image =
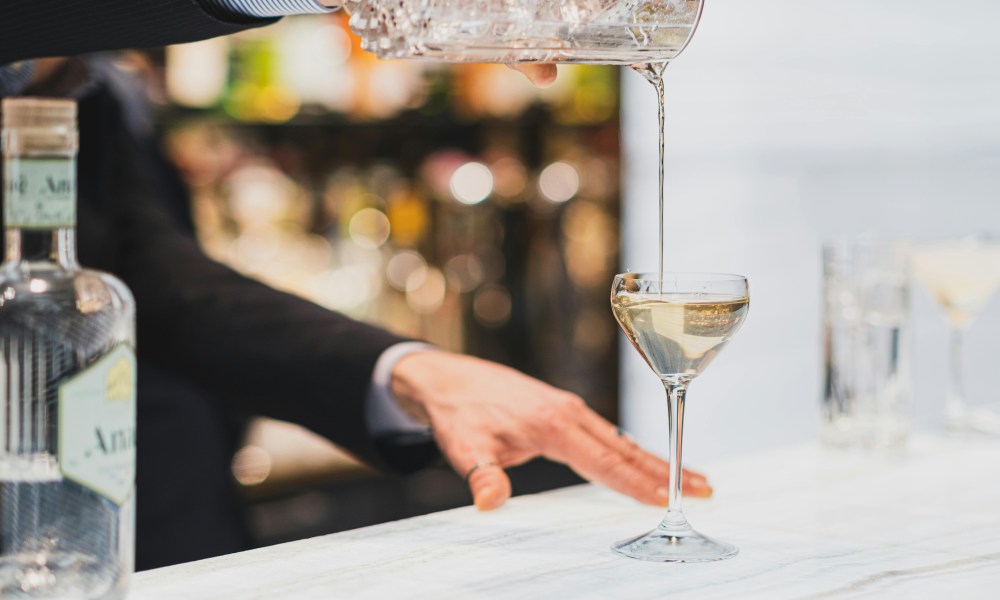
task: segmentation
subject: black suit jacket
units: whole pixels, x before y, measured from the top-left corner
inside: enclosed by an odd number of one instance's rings
[[[139,370],[137,566],[142,569],[245,549],[246,544],[229,467],[237,437],[232,423],[244,414],[260,414],[301,424],[343,446],[371,464],[403,472],[424,466],[434,458],[432,444],[404,447],[370,438],[365,421],[364,403],[375,362],[382,351],[402,338],[253,281],[205,257],[183,221],[164,209],[188,204],[183,185],[154,142],[125,123],[121,95],[127,93],[100,79],[80,101],[79,208],[78,245],[82,264],[111,272],[122,278],[136,296]]]
[[[127,123],[123,101],[128,92],[99,76],[80,101],[78,245],[82,264],[114,273],[129,286],[137,300],[139,374],[137,568],[144,569],[245,549],[247,540],[239,520],[229,465],[237,438],[231,423],[240,415],[259,414],[299,423],[323,435],[376,466],[409,472],[436,460],[434,444],[403,445],[369,436],[364,417],[364,400],[378,355],[402,338],[260,284],[208,259],[198,248],[181,207],[188,203],[184,187],[153,140]],[[48,0],[4,0],[0,10],[0,63],[31,57],[62,55],[117,47],[171,43],[222,34],[265,22],[226,23],[202,10],[193,0],[88,0],[84,2],[52,2]]]
[[[140,47],[152,47],[194,41],[234,33],[243,29],[269,24],[274,20],[246,18],[209,12],[198,0],[1,0],[0,5],[0,65],[29,58],[77,55],[96,51]]]

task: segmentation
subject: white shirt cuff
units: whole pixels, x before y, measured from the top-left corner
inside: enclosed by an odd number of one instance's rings
[[[376,436],[406,433],[421,433],[430,434],[430,428],[414,420],[400,408],[391,390],[391,374],[398,362],[406,356],[416,352],[435,350],[433,346],[420,342],[403,342],[391,346],[382,353],[376,363],[365,407],[367,424],[371,435]]]
[[[328,13],[337,10],[340,6],[328,0],[321,1],[317,0],[208,0],[212,3],[233,13],[252,17],[269,18],[300,14]]]

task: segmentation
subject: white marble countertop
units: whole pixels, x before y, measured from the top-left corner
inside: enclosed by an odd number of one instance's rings
[[[694,598],[704,599],[863,598],[1000,598],[1000,440],[917,437],[905,454],[896,457],[825,450],[813,445],[794,446],[704,466],[717,491],[713,500],[687,500],[685,509],[693,525],[703,533],[738,544],[742,552],[735,559],[703,564],[646,563],[617,557],[608,550],[611,542],[653,528],[663,513],[594,486],[581,486],[515,499],[498,512],[480,514],[472,507],[136,574],[131,600],[307,598]]]

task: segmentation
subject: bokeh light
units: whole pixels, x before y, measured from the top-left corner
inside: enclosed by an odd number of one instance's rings
[[[354,309],[365,305],[376,293],[376,287],[372,282],[369,270],[361,266],[349,265],[330,269],[316,276],[312,282],[313,294],[323,305],[336,310],[348,312]]]
[[[337,25],[331,24],[324,24],[316,34],[319,38],[323,39],[323,50],[327,52],[326,60],[335,65],[341,65],[347,62],[351,55],[351,41],[349,36],[343,28]]]
[[[420,287],[426,279],[428,269],[426,261],[420,253],[410,250],[402,250],[391,257],[386,266],[386,277],[390,285],[398,291],[407,291]]]
[[[455,199],[464,204],[469,205],[477,204],[483,201],[492,193],[494,181],[493,175],[488,167],[478,162],[468,162],[457,168],[450,178],[450,190]]]
[[[445,271],[448,284],[460,292],[468,292],[473,290],[482,283],[484,275],[484,268],[481,260],[473,254],[460,254],[449,259],[445,265]]]
[[[230,42],[227,38],[221,37],[188,44],[171,45],[166,48],[166,62],[165,75],[167,92],[171,100],[182,106],[205,108],[213,106],[222,97],[229,74],[229,62]]]
[[[543,196],[552,202],[561,203],[568,201],[578,193],[580,185],[580,177],[576,168],[565,162],[558,161],[549,165],[540,173],[538,185]]]
[[[494,189],[498,196],[507,199],[514,199],[523,193],[527,184],[527,173],[523,164],[517,159],[510,157],[505,157],[492,162],[491,169],[494,179]]]
[[[444,275],[439,269],[431,268],[427,270],[422,284],[407,291],[406,296],[409,306],[416,312],[422,314],[430,314],[442,307],[446,293],[446,280]]]
[[[566,244],[565,251],[567,271],[574,284],[582,288],[592,287],[596,289],[606,286],[606,273],[614,267],[615,251],[618,243],[616,224],[613,218],[594,202],[578,200],[568,206],[563,216],[561,227]]]
[[[373,208],[365,208],[356,212],[352,217],[349,224],[349,234],[352,241],[363,248],[376,248],[384,244],[389,237],[390,231],[390,223],[388,217],[380,210]]]
[[[32,278],[29,283],[29,290],[33,293],[39,294],[47,291],[49,287],[48,283],[46,280],[38,278]]]
[[[507,289],[500,285],[492,284],[484,287],[476,293],[473,303],[473,311],[476,318],[482,325],[489,327],[499,327],[505,324],[510,318],[512,305],[511,297]]]
[[[393,241],[400,245],[407,246],[414,246],[422,239],[430,225],[430,215],[422,198],[408,190],[395,192],[390,200],[389,208],[387,212],[390,222]]]
[[[273,223],[282,219],[288,211],[293,199],[299,192],[298,186],[286,175],[270,163],[254,162],[233,171],[228,180],[231,195],[230,206],[233,218],[242,229],[251,229],[269,226]]]
[[[450,193],[450,185],[451,177],[457,169],[468,161],[468,156],[461,151],[450,149],[445,149],[434,152],[428,156],[420,166],[420,177],[439,198],[446,198]]]

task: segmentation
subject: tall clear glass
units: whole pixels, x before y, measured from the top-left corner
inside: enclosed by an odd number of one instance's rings
[[[905,446],[910,429],[909,302],[908,243],[859,238],[823,244],[823,325],[824,385],[821,439],[830,446],[894,450]]]
[[[664,273],[662,278],[653,273],[623,273],[614,278],[611,294],[612,309],[616,319],[633,346],[663,383],[667,395],[669,422],[669,500],[667,514],[655,530],[614,544],[611,550],[626,557],[659,562],[707,562],[733,557],[739,552],[734,545],[713,540],[695,531],[684,516],[682,508],[682,449],[685,402],[690,382],[703,372],[743,324],[749,310],[749,290],[746,278],[738,275],[707,273]]]

